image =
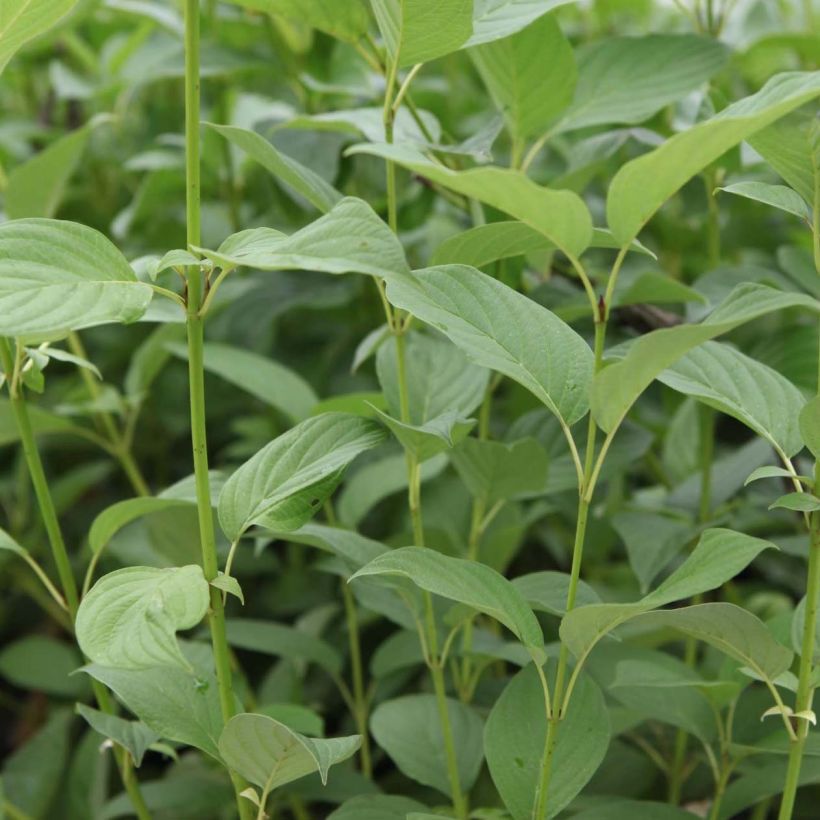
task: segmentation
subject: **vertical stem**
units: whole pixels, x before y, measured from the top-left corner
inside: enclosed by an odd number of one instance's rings
[[[187,272],[187,317],[191,432],[203,571],[208,582],[218,575],[218,561],[214,529],[208,466],[203,356],[204,327],[200,310],[203,299],[203,284],[200,266],[191,266]],[[189,246],[199,245],[201,232],[200,191],[200,72],[200,15],[199,0],[185,0],[185,131],[186,153],[186,210],[187,242]],[[225,628],[224,607],[221,592],[211,586],[209,621],[222,715],[226,722],[236,713],[229,652]],[[239,793],[247,786],[242,779],[231,772],[240,819],[249,817],[249,804]]]
[[[368,701],[365,691],[358,621],[355,602],[348,583],[343,580],[342,589],[346,619],[351,663],[351,670],[357,729],[362,738],[362,743],[360,751],[360,760],[362,773],[368,778],[372,778],[372,765],[368,727]]]

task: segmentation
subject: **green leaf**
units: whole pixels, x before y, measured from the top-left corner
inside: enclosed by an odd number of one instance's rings
[[[658,376],[658,380],[681,393],[691,396],[739,420],[768,441],[788,458],[794,455],[803,447],[797,423],[805,400],[800,390],[775,370],[742,353],[732,346],[715,342],[707,342],[688,353]]]
[[[288,726],[295,731],[312,736],[321,736],[324,732],[324,721],[322,717],[309,708],[294,703],[273,703],[262,707],[258,707],[260,714],[264,714]]]
[[[139,281],[125,259],[110,241],[93,229],[76,223],[45,219],[24,219],[0,224],[0,335],[30,339],[57,338],[71,331],[112,322],[133,322],[143,314],[151,298],[152,289]]]
[[[591,392],[592,412],[601,429],[610,433],[620,424],[632,405],[654,379],[692,349],[747,322],[764,315],[790,307],[804,307],[817,312],[820,308],[820,303],[806,295],[779,291],[764,285],[744,284],[735,288],[721,305],[699,324],[686,324],[654,331],[641,336],[630,346],[627,354],[621,361],[606,368],[595,377]]]
[[[220,523],[229,540],[235,541],[251,526],[255,524],[282,531],[297,529],[312,517],[336,487],[346,466],[361,453],[378,445],[384,440],[384,433],[375,422],[348,414],[328,413],[306,420],[277,438],[240,467],[227,481],[220,494],[218,508]]]
[[[9,220],[31,217],[53,217],[62,199],[67,184],[77,167],[94,128],[110,119],[106,114],[93,119],[84,126],[65,135],[24,163],[14,167],[9,174],[5,194],[5,206]]]
[[[539,571],[514,578],[512,582],[533,610],[555,615],[562,617],[566,612],[566,604],[571,580],[569,574],[555,571]],[[577,585],[575,603],[578,607],[601,602],[597,593],[584,581],[579,579]]]
[[[791,188],[781,185],[776,185],[753,181],[744,181],[718,188],[719,190],[769,205],[797,216],[808,222],[811,218],[810,210],[804,199]]]
[[[425,0],[371,0],[374,13],[388,51],[394,61],[401,67],[428,62],[457,50],[467,41],[473,30],[472,14],[473,10],[473,0],[438,0],[434,5]]]
[[[127,720],[115,715],[106,714],[78,702],[75,709],[85,719],[92,728],[104,737],[111,739],[127,750],[130,754],[137,768],[141,765],[144,755],[148,748],[159,739],[159,735],[140,722]]]
[[[218,686],[214,670],[214,662],[210,647],[203,644],[183,644],[183,652],[194,671],[172,666],[155,667],[140,669],[120,669],[93,664],[83,667],[82,671],[111,689],[120,701],[148,727],[165,739],[198,748],[217,760],[220,759],[217,743],[223,724]]]
[[[491,776],[505,805],[515,820],[530,820],[533,814],[540,776],[546,736],[546,720],[544,712],[544,693],[536,671],[529,665],[513,678],[496,701],[485,725],[484,747]],[[579,679],[561,725],[554,751],[546,816],[554,817],[581,791],[603,761],[610,741],[610,720],[601,692],[588,676],[582,675]]]
[[[504,115],[510,133],[515,140],[524,140],[541,135],[572,99],[577,72],[572,48],[554,17],[550,15],[542,17],[516,34],[471,49],[469,53],[496,106]],[[543,58],[546,53],[550,59]]]
[[[330,739],[309,738],[292,730],[285,725],[265,715],[247,713],[235,716],[227,723],[219,739],[219,751],[226,764],[252,783],[264,789],[265,793],[312,773],[319,772],[323,784],[326,784],[330,767],[351,757],[362,743],[359,735]]]
[[[784,509],[801,512],[812,512],[820,510],[820,499],[811,494],[803,492],[794,492],[782,496],[770,505],[768,509]]]
[[[540,232],[522,222],[510,221],[500,221],[477,226],[451,237],[438,246],[431,260],[433,265],[462,264],[480,268],[498,260],[527,254],[533,252],[554,250],[556,246]],[[589,248],[616,248],[620,246],[607,229],[594,228]],[[636,240],[631,245],[630,250],[650,256],[654,255]]]
[[[302,269],[338,274],[354,272],[387,278],[403,277],[409,273],[402,248],[395,235],[368,205],[361,200],[349,197],[342,200],[327,214],[289,237],[270,228],[255,228],[239,232],[226,239],[216,252],[196,249],[220,267],[246,266],[263,270],[279,270]]]
[[[572,256],[577,256],[589,246],[592,238],[591,216],[583,200],[575,192],[550,189],[539,185],[518,171],[489,166],[459,171],[455,171],[430,160],[418,150],[409,145],[378,144],[359,144],[348,149],[348,154],[370,154],[391,161],[435,183],[496,208],[525,223],[554,243],[557,248]]]
[[[378,794],[374,795],[356,796],[346,801],[328,816],[327,820],[407,820],[408,813],[424,811],[425,805],[406,797],[400,796]]]
[[[370,721],[370,729],[378,744],[384,749],[404,775],[424,785],[429,786],[446,795],[451,796],[439,714],[436,698],[431,694],[402,696],[379,704],[373,712]],[[447,704],[458,765],[459,782],[463,790],[469,790],[477,778],[483,758],[481,738],[484,725],[478,713],[471,706],[448,697]]]
[[[243,592],[239,581],[234,577],[219,571],[217,577],[213,579],[209,582],[211,586],[224,592],[233,595],[239,599],[240,603],[244,606],[245,601]]]
[[[376,416],[388,427],[407,453],[411,454],[419,463],[423,463],[438,454],[453,448],[467,436],[476,423],[474,419],[465,419],[456,411],[448,411],[421,425],[413,425],[402,422],[375,408]]]
[[[803,442],[815,458],[820,459],[820,396],[812,398],[802,409],[799,418],[799,428],[801,437]]]
[[[710,119],[672,137],[656,149],[645,155],[629,162],[620,169],[611,182],[607,199],[607,220],[612,232],[622,244],[629,244],[660,206],[692,177],[731,148],[789,112],[820,95],[820,72],[792,72],[776,75],[756,94],[734,103]]]
[[[297,422],[307,418],[319,402],[319,398],[311,386],[296,372],[265,356],[230,345],[214,342],[206,342],[203,348],[204,366],[207,371],[214,373],[233,385],[247,392],[288,416],[290,420]],[[187,346],[180,343],[171,343],[166,346],[173,354],[187,360]]]
[[[76,632],[79,645],[83,652],[93,663],[125,669],[138,669],[155,666],[177,666],[188,669],[188,663],[181,652],[175,634],[179,630],[195,627],[204,617],[209,605],[209,587],[199,566],[192,565],[178,568],[129,567],[112,572],[99,580],[84,598],[77,615]]]
[[[562,622],[560,632],[562,641],[577,658],[585,658],[598,641],[617,627],[644,613],[676,601],[685,599],[718,587],[742,571],[763,549],[775,548],[773,543],[726,529],[716,528],[704,532],[694,550],[684,563],[653,591],[639,601],[626,604],[601,604],[579,607],[567,613]]]
[[[207,127],[219,134],[259,163],[279,180],[300,194],[323,213],[329,212],[343,197],[337,190],[316,173],[294,159],[279,151],[267,140],[255,131],[237,127],[205,123]]]
[[[522,596],[513,584],[493,569],[480,563],[446,556],[434,550],[421,547],[404,547],[382,554],[353,575],[350,580],[370,576],[396,576],[408,579],[423,590],[466,605],[501,622],[526,646],[533,659],[544,659],[543,638],[538,621]]]
[[[342,3],[325,0],[226,0],[245,9],[281,16],[294,22],[307,25],[346,41],[357,42],[368,29],[368,16],[366,6],[362,0],[346,0]]]
[[[630,820],[639,816],[643,820],[691,820],[693,812],[665,803],[660,803],[643,800],[624,800],[617,798],[580,812],[573,816],[573,820]]]
[[[794,474],[783,468],[769,465],[755,469],[747,478],[744,483],[744,486],[761,479],[770,478],[780,478],[790,480],[794,478]],[[805,483],[813,484],[813,480],[806,476],[799,476],[800,480]]]
[[[470,267],[453,265],[415,271],[412,279],[391,281],[387,287],[390,301],[443,332],[476,363],[503,373],[528,389],[568,426],[586,415],[589,389],[593,367],[593,355],[587,343],[572,329],[547,309],[492,278]]]
[[[316,664],[325,670],[333,677],[338,677],[342,670],[342,658],[336,649],[325,641],[297,628],[268,621],[249,619],[227,619],[226,624],[227,637],[229,644],[237,648],[285,658],[294,661],[308,661]]]
[[[618,281],[623,283],[624,287],[616,289],[613,304],[619,306],[648,303],[658,304],[671,303],[684,303],[697,302],[703,304],[707,303],[706,298],[696,290],[666,275],[650,271],[639,275],[634,280],[627,284],[623,276]]]
[[[610,37],[588,46],[579,52],[578,80],[573,101],[555,130],[562,131],[612,123],[632,124],[644,121],[665,106],[677,101],[700,86],[724,66],[728,57],[728,49],[713,38],[687,34],[679,35],[652,34],[641,37]]]
[[[76,5],[77,0],[4,0],[2,11],[0,11],[0,75],[16,51],[29,41],[50,29]]]
[[[183,507],[188,508],[195,506],[193,502],[182,499],[154,497],[140,497],[115,503],[98,514],[92,524],[89,534],[89,545],[92,552],[96,554],[103,550],[115,535],[128,524],[145,516],[165,510]]]
[[[473,21],[473,33],[465,47],[471,47],[511,36],[525,28],[545,14],[560,6],[566,5],[576,0],[474,0]]]
[[[0,676],[19,689],[43,692],[52,696],[74,699],[84,697],[87,693],[87,683],[72,673],[82,664],[82,659],[75,647],[64,642],[44,635],[32,634],[7,644],[0,652]],[[1,539],[0,549],[4,548]]]
[[[490,504],[524,495],[533,495],[542,492],[546,484],[549,461],[546,451],[534,438],[524,438],[510,444],[468,437],[454,449],[451,455],[453,465],[472,495]]]

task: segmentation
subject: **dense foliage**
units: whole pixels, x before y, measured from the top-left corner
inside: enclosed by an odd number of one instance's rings
[[[587,820],[817,817],[820,765],[812,697],[820,676],[820,418],[818,332],[820,308],[820,7],[802,0],[206,0],[0,0],[0,741],[0,819],[152,818]]]

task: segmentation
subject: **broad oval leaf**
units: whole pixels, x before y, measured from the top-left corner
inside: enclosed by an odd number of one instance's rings
[[[696,174],[732,147],[783,116],[820,95],[820,72],[792,72],[777,75],[755,94],[734,103],[708,120],[672,137],[655,150],[624,165],[611,181],[607,199],[607,221],[614,234],[624,246],[632,240],[663,203]]]
[[[209,587],[200,566],[191,565],[178,568],[129,567],[110,573],[99,580],[84,598],[79,609],[76,622],[77,640],[84,654],[95,664],[126,669],[139,669],[158,666],[178,666],[188,670],[189,664],[180,650],[175,632],[196,626],[204,617],[209,606]]]
[[[226,482],[220,494],[218,508],[220,524],[227,537],[233,542],[254,524],[282,531],[297,529],[308,521],[336,487],[344,469],[357,455],[381,443],[386,435],[374,421],[343,413],[326,413],[306,420],[274,440],[238,469]]]
[[[77,0],[3,0],[3,6],[0,12],[0,75],[15,52],[27,42],[50,29],[76,5]]]
[[[544,659],[543,637],[539,623],[523,597],[510,581],[488,566],[477,562],[447,556],[430,549],[411,546],[389,551],[376,558],[353,575],[350,580],[370,576],[397,576],[407,578],[423,590],[466,605],[501,622],[524,644],[534,659]]]
[[[138,281],[128,262],[111,242],[96,230],[76,223],[49,219],[25,219],[3,223],[0,227],[0,335],[33,339],[57,338],[71,331],[107,323],[135,321],[142,315],[151,299],[152,293],[150,286]]]
[[[588,393],[593,371],[593,354],[587,343],[573,330],[550,311],[498,281],[468,266],[452,265],[414,271],[413,279],[393,280],[388,284],[388,298],[393,303],[442,331],[476,363],[503,373],[528,389],[568,426],[583,418],[588,409]]]
[[[280,786],[319,771],[322,782],[326,783],[330,766],[345,760],[354,754],[362,742],[359,735],[331,739],[309,738],[294,731],[285,725],[265,715],[247,713],[234,716],[225,726],[219,740],[219,751],[226,764],[252,783],[264,789],[266,793]]]
[[[441,720],[435,695],[430,694],[405,695],[379,704],[371,715],[370,728],[375,739],[393,760],[401,772],[412,779],[451,797],[451,792],[441,728]],[[467,704],[448,697],[446,703],[451,725],[458,764],[459,783],[463,791],[469,790],[477,778],[483,758],[481,738],[484,725],[477,711]]]

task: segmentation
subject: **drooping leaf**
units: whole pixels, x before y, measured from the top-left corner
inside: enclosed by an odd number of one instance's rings
[[[383,554],[366,565],[351,577],[351,581],[368,576],[396,576],[408,579],[423,590],[466,605],[499,621],[514,633],[534,658],[543,658],[543,637],[538,621],[522,596],[512,583],[491,568],[480,563],[446,556],[434,550],[420,547],[403,547]]]
[[[368,28],[368,17],[366,5],[363,0],[346,0],[342,3],[330,2],[326,0],[229,0],[227,1],[247,9],[281,16],[296,23],[304,24],[316,28],[340,39],[352,42],[358,41]]]
[[[76,709],[78,713],[85,719],[92,728],[104,737],[111,739],[127,750],[133,759],[135,767],[139,767],[148,748],[159,739],[159,735],[140,722],[127,720],[116,715],[107,714],[78,702]]]
[[[16,51],[29,41],[50,29],[61,19],[71,11],[78,0],[5,0],[0,11],[0,74]]]
[[[386,278],[401,277],[409,272],[402,248],[394,234],[369,206],[361,200],[349,197],[343,199],[325,215],[289,237],[273,229],[257,228],[245,230],[231,236],[215,251],[200,249],[202,254],[221,267],[246,266],[263,270],[303,269],[337,274],[355,272]]]
[[[221,527],[231,541],[238,539],[247,528],[255,524],[282,531],[297,529],[308,521],[336,487],[346,466],[359,454],[381,443],[384,439],[384,431],[373,421],[343,413],[327,413],[308,419],[277,438],[240,467],[228,480],[220,493],[218,509]]]
[[[577,256],[589,246],[592,238],[592,224],[589,212],[582,199],[572,191],[550,189],[539,185],[518,171],[489,166],[456,171],[430,160],[415,147],[382,143],[356,145],[347,150],[349,154],[370,154],[393,162],[419,175],[465,196],[476,199],[507,213],[544,235],[562,251]]]
[[[347,759],[355,753],[362,742],[359,735],[331,739],[309,738],[292,730],[284,724],[264,715],[245,712],[230,719],[223,730],[219,740],[219,751],[226,764],[254,784],[268,791],[318,771],[323,783],[327,783],[329,767]]]
[[[179,568],[128,567],[112,572],[99,580],[83,599],[76,620],[77,640],[84,654],[95,664],[126,669],[140,669],[157,666],[177,666],[187,669],[188,663],[180,651],[175,632],[195,626],[205,617],[209,604],[209,589],[200,566],[193,565]]]
[[[806,221],[810,220],[811,216],[810,210],[805,200],[793,190],[787,186],[771,184],[753,181],[744,181],[728,185],[717,189],[722,191],[769,205],[797,216]]]
[[[151,299],[152,291],[148,286],[138,281],[131,267],[112,243],[96,230],[76,223],[46,219],[25,219],[3,223],[0,227],[0,335],[31,338],[58,338],[70,331],[112,322],[132,322],[140,317]]]
[[[493,781],[514,820],[530,820],[533,814],[540,776],[546,736],[546,720],[544,712],[544,694],[536,670],[531,665],[515,675],[495,703],[485,726],[484,748]],[[561,722],[553,757],[546,817],[554,817],[580,792],[601,764],[610,742],[610,720],[601,692],[588,676],[582,674],[573,692],[566,715]]]
[[[206,123],[208,127],[236,146],[261,165],[279,180],[300,194],[324,214],[329,211],[344,197],[314,171],[278,150],[267,140],[258,133],[247,129],[231,126]]]
[[[435,696],[430,693],[404,696],[378,704],[371,717],[370,726],[374,738],[393,760],[400,771],[408,777],[449,796],[451,791],[441,730],[441,721]],[[459,783],[463,791],[469,790],[477,778],[483,758],[481,739],[484,725],[478,713],[470,706],[448,697],[447,703],[458,764]]]
[[[473,0],[444,0],[431,4],[425,0],[370,0],[380,30],[392,59],[401,67],[428,62],[457,50],[467,41],[473,30],[472,14],[473,10]]]
[[[205,369],[215,374],[287,415],[292,421],[297,422],[307,418],[320,400],[312,387],[296,372],[267,357],[230,345],[214,342],[206,342],[203,351]],[[181,358],[187,359],[187,345],[172,343],[167,346],[170,351]]]
[[[473,21],[473,33],[465,45],[470,47],[508,37],[522,30],[541,17],[556,8],[570,3],[576,0],[474,0]]]
[[[720,306],[699,324],[686,324],[654,331],[640,337],[631,345],[627,354],[622,360],[606,368],[595,377],[591,392],[592,412],[601,428],[608,432],[616,428],[632,405],[653,380],[692,349],[749,321],[772,312],[791,307],[803,307],[816,312],[820,309],[820,303],[804,294],[779,291],[764,285],[744,284],[735,288]]]
[[[496,106],[503,113],[511,136],[519,141],[539,136],[557,117],[572,99],[577,72],[572,48],[554,17],[545,15],[522,30],[508,37],[473,48],[469,52]],[[543,59],[546,53],[550,59]]]
[[[713,117],[671,138],[658,148],[643,156],[629,162],[620,169],[611,182],[607,199],[607,220],[612,232],[623,245],[630,242],[663,203],[696,174],[732,147],[820,94],[820,72],[793,72],[776,75],[756,94],[734,103]]]

